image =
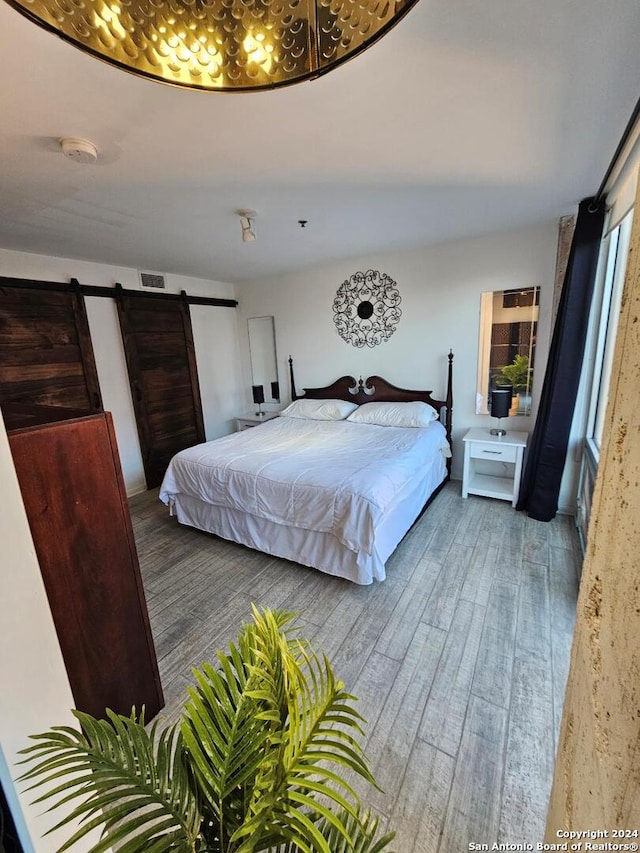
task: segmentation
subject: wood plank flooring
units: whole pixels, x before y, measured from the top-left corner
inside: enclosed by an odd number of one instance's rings
[[[397,835],[393,849],[399,853],[454,853],[469,850],[469,843],[535,843],[542,840],[567,673],[581,557],[572,518],[560,516],[550,523],[534,522],[505,503],[472,496],[463,501],[459,483],[449,483],[406,537],[387,564],[387,581],[364,588],[178,525],[152,491],[129,500],[167,706],[162,713],[168,722],[178,718],[192,670],[237,636],[241,624],[251,619],[250,604],[297,611],[302,633],[329,656],[336,672],[359,699],[358,708],[367,720],[366,752],[384,794],[355,782],[365,801]]]

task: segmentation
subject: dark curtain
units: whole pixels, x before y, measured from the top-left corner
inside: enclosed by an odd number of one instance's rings
[[[549,521],[555,517],[583,359],[588,322],[605,214],[604,202],[588,198],[580,203],[547,364],[537,419],[531,439],[517,505],[517,510],[525,510],[531,518],[542,521]]]

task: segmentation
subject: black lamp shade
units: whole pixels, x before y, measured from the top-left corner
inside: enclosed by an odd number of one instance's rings
[[[491,391],[491,416],[497,418],[508,417],[511,405],[513,390],[511,386],[505,386],[505,387]]]
[[[263,385],[253,385],[252,388],[253,402],[256,404],[263,404],[265,399],[264,394],[264,389]]]
[[[273,400],[279,401],[280,397],[279,386],[279,381],[271,381],[271,396]]]

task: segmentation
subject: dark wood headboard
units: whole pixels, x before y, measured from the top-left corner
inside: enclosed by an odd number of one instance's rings
[[[451,447],[453,397],[452,392],[452,374],[453,352],[448,353],[448,370],[445,400],[434,399],[430,390],[414,390],[397,387],[378,375],[369,376],[365,381],[361,377],[358,381],[352,376],[345,375],[336,380],[328,386],[302,389],[304,393],[299,395],[296,390],[292,356],[289,356],[289,364],[291,395],[292,401],[303,398],[314,399],[339,399],[357,403],[359,405],[369,402],[397,402],[422,401],[432,406],[443,420],[448,440]],[[450,472],[451,458],[446,461]]]

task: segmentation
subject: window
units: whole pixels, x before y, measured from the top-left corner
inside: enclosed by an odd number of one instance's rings
[[[607,404],[617,329],[622,297],[633,214],[631,210],[624,218],[603,240],[601,257],[603,272],[598,290],[594,296],[593,312],[596,319],[593,371],[587,429],[588,446],[598,461]]]
[[[590,326],[587,341],[583,382],[585,404],[582,411],[584,429],[581,433],[585,438],[576,498],[576,525],[583,553],[585,552],[593,491],[599,460],[611,379],[614,349],[621,305],[632,223],[633,212],[629,211],[623,219],[605,235],[602,241],[596,285],[592,301]],[[584,421],[585,408],[587,416]]]

